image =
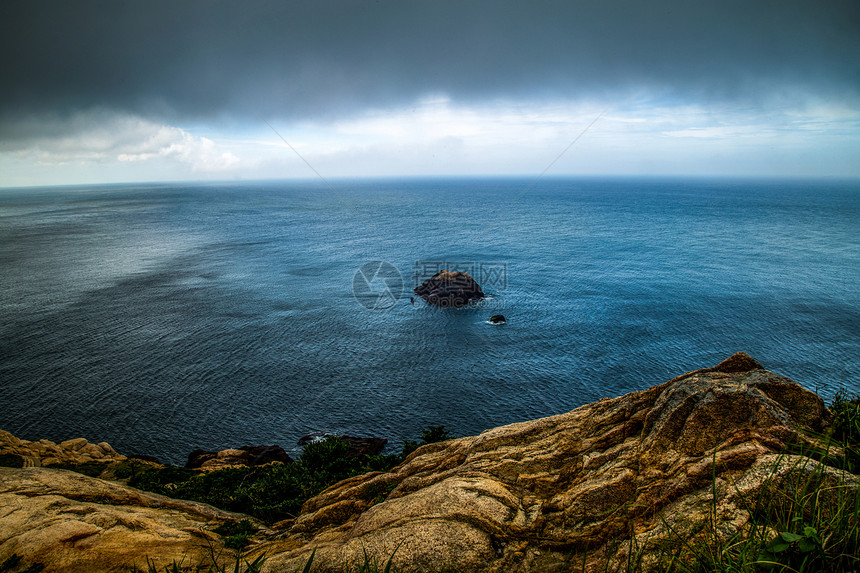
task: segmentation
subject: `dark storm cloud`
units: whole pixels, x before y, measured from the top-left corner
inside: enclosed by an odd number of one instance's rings
[[[702,2],[685,1],[481,1],[359,2],[355,1],[271,2],[119,2],[113,0],[101,2],[5,2],[0,10],[3,61],[0,106],[5,115],[63,113],[80,109],[99,108],[170,117],[318,117],[350,112],[363,107],[407,103],[426,94],[444,93],[458,100],[531,97],[604,97],[641,90],[670,97],[754,102],[763,97],[804,94],[856,103],[860,89],[860,3],[855,0]]]

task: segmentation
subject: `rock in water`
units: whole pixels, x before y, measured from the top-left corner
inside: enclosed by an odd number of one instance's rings
[[[469,274],[464,272],[443,270],[413,289],[415,293],[424,299],[427,303],[442,307],[463,307],[471,301],[483,299],[484,295],[481,288]]]
[[[493,324],[505,324],[506,322],[506,318],[502,315],[495,315],[490,318],[490,322]]]

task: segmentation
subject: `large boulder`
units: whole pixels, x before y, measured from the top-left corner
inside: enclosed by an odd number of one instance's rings
[[[554,570],[623,571],[640,550],[647,560],[678,535],[691,542],[711,525],[728,535],[741,529],[751,518],[740,496],[754,500],[770,477],[795,468],[814,472],[819,464],[804,457],[802,465],[782,453],[787,444],[804,444],[808,433],[823,430],[831,417],[820,398],[788,379],[765,370],[747,355],[740,353],[715,367],[692,372],[649,389],[586,405],[565,414],[488,430],[479,435],[422,446],[394,470],[347,479],[306,502],[298,519],[283,530],[282,538],[258,546],[251,555],[268,554],[267,571],[299,570],[315,550],[314,565],[324,571],[344,571],[367,555],[409,569],[515,572]],[[858,478],[824,468],[823,478],[856,484]]]
[[[22,567],[44,565],[44,572],[85,573],[115,571],[148,570],[147,558],[160,571],[174,562],[193,566],[212,564],[211,557],[223,551],[221,537],[212,531],[219,525],[247,517],[219,510],[200,503],[175,500],[115,483],[85,476],[71,471],[38,467],[17,469],[0,468],[0,564],[15,555],[22,558]]]
[[[458,308],[467,305],[470,301],[484,299],[484,294],[480,286],[467,272],[443,270],[427,280],[413,290],[416,294],[424,299],[427,303],[442,307],[453,307]]]

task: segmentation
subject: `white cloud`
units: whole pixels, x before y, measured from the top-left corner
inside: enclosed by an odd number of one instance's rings
[[[4,151],[20,161],[30,161],[36,167],[43,169],[73,164],[80,165],[91,165],[93,170],[110,163],[174,162],[194,173],[202,174],[240,168],[243,161],[229,149],[224,149],[213,140],[192,134],[181,128],[147,120],[140,117],[93,111],[62,120],[52,120],[49,130],[44,125],[40,135],[31,136],[14,148],[7,142]]]
[[[860,144],[860,111],[823,105],[788,109],[702,106],[642,99],[605,106],[601,102],[552,101],[497,101],[469,106],[439,94],[415,101],[411,106],[375,110],[332,122],[273,122],[277,135],[262,121],[252,124],[173,126],[134,116],[94,112],[43,124],[51,126],[22,141],[0,140],[0,185],[207,179],[316,177],[314,169],[325,177],[348,176],[447,175],[536,175],[552,164],[547,175],[585,174],[772,175],[827,175],[860,176],[855,152]],[[552,163],[581,134],[581,139]],[[586,129],[599,114],[604,113],[592,127]]]

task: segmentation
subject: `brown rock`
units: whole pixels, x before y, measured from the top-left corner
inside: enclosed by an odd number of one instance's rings
[[[10,433],[2,430],[0,430],[0,447],[5,446],[11,446],[16,447],[21,445],[22,441]]]
[[[242,450],[230,449],[218,451],[215,457],[203,463],[200,467],[203,469],[211,470],[237,466],[245,466],[245,454]]]
[[[90,462],[96,460],[101,462],[122,461],[125,457],[115,452],[108,444],[104,443],[97,445],[91,444],[84,438],[69,440],[56,444],[46,439],[33,442],[18,439],[7,432],[0,431],[0,455],[21,457],[24,461],[24,467],[37,467],[58,464],[78,464]]]
[[[174,561],[188,565],[208,564],[211,546],[216,554],[222,549],[220,538],[211,530],[226,521],[247,517],[218,510],[204,504],[174,500],[113,483],[84,476],[70,471],[42,468],[0,469],[0,563],[17,553],[28,564],[43,563],[46,572],[127,572],[135,566],[140,570],[147,570],[146,557],[152,559],[160,571]]]
[[[787,442],[807,442],[804,432],[827,425],[830,415],[819,398],[792,381],[767,371],[747,355],[737,354],[716,367],[692,372],[650,389],[587,405],[562,415],[491,429],[477,436],[423,446],[390,472],[369,474],[341,482],[308,501],[282,538],[256,547],[252,556],[267,552],[269,571],[300,569],[315,549],[314,563],[324,571],[344,571],[349,563],[362,560],[365,551],[383,561],[393,554],[395,565],[411,568],[521,572],[541,570],[582,570],[624,570],[632,536],[642,549],[667,540],[670,528],[692,534],[707,523],[712,510],[711,493],[717,479],[719,527],[734,533],[750,519],[737,496],[760,491],[777,460],[792,462],[791,458],[777,455]],[[810,472],[817,464],[803,457]],[[741,490],[732,489],[731,482],[744,484]]]
[[[467,272],[443,270],[427,280],[413,290],[416,294],[424,299],[427,303],[443,307],[461,307],[473,300],[479,300],[485,298],[481,288],[477,283]]]
[[[88,445],[88,441],[84,438],[74,438],[76,439],[67,440],[60,443],[59,446],[64,449],[77,451]]]
[[[101,442],[97,444],[104,454],[116,454],[115,450],[106,442]]]
[[[392,555],[395,565],[408,569],[504,572],[557,571],[625,571],[634,547],[644,570],[660,568],[657,548],[680,539],[692,543],[708,528],[725,540],[751,523],[747,501],[791,485],[798,478],[818,480],[821,500],[827,505],[830,491],[849,507],[856,503],[860,478],[782,451],[787,443],[809,443],[811,433],[826,428],[831,416],[819,398],[788,379],[767,371],[746,355],[736,355],[715,367],[694,371],[648,389],[586,405],[564,414],[497,428],[473,436],[422,446],[395,469],[348,478],[307,501],[296,519],[283,522],[267,542],[254,544],[245,559],[267,554],[266,571],[300,571],[314,550],[314,571],[342,572],[363,561],[365,554],[384,562]],[[46,565],[46,571],[128,571],[134,566],[146,569],[148,556],[160,570],[175,561],[206,568],[211,545],[217,554],[222,547],[211,529],[226,520],[245,518],[196,503],[174,500],[66,471],[27,466],[22,469],[0,468],[0,563],[15,553]],[[34,466],[46,460],[50,446],[21,441],[0,432],[1,452]],[[247,450],[225,450],[212,458],[226,463],[248,454]],[[52,446],[64,456],[81,456],[75,449]]]

